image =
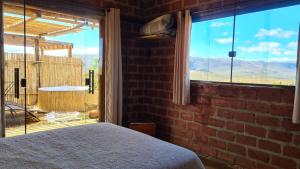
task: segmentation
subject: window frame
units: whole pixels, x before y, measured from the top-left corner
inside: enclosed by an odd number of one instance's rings
[[[300,5],[300,2],[296,3],[292,2],[293,3],[287,3],[283,5],[276,5],[268,7],[262,8],[258,8],[261,10],[253,10],[249,9],[245,12],[227,12],[223,15],[222,15],[218,13],[213,15],[209,15],[205,16],[203,20],[199,19],[198,15],[196,15],[192,13],[192,24],[195,23],[206,21],[223,18],[228,17],[234,17],[233,26],[232,38],[233,42],[232,41],[233,50],[231,51],[236,51],[234,47],[235,45],[235,31],[236,24],[235,26],[236,17],[240,15],[253,13],[256,12],[260,12],[268,10],[276,9],[280,8],[293,6]],[[198,82],[202,83],[221,84],[241,85],[244,86],[259,86],[272,87],[291,88],[295,88],[295,85],[283,85],[254,83],[242,83],[234,82],[232,81],[233,63],[234,59],[235,58],[231,57],[231,73],[230,82],[215,81],[205,80],[189,80],[193,83],[197,83]],[[297,78],[297,74],[298,66],[300,66],[299,62],[300,60],[300,25],[299,23],[298,40],[296,64],[296,76]],[[297,80],[296,78],[295,81]]]

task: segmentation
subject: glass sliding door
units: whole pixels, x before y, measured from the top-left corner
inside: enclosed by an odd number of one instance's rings
[[[26,75],[25,71],[27,67],[26,60],[25,26],[25,22],[29,18],[24,15],[24,7],[22,3],[18,4],[13,4],[4,2],[3,6],[4,28],[4,72],[1,74],[4,75],[4,94],[5,114],[4,112],[6,130],[5,128],[5,132],[6,136],[7,137],[25,134],[26,126],[27,107],[26,88],[25,89],[26,83],[25,81]]]
[[[32,75],[33,79],[29,81],[28,86],[31,86],[32,91],[37,97],[36,102],[30,106],[30,110],[34,110],[39,121],[27,125],[27,129],[28,133],[36,132],[87,124],[96,123],[99,116],[98,106],[98,90],[99,46],[99,25],[97,20],[59,13],[35,8],[27,7],[27,10],[39,13],[41,17],[27,24],[27,31],[38,32],[34,44],[30,54],[27,55],[32,55],[35,70]],[[36,25],[40,25],[43,29],[35,30]]]
[[[5,85],[5,110],[6,132],[7,137],[48,130],[86,124],[95,123],[100,119],[99,105],[100,75],[102,67],[100,54],[102,54],[102,42],[100,37],[99,24],[98,20],[78,16],[70,15],[42,9],[21,4],[13,4],[9,2],[5,2],[3,6],[4,24],[4,41],[5,61],[4,65]]]

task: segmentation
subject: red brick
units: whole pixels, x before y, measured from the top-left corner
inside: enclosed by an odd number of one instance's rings
[[[226,150],[226,143],[220,140],[212,138],[211,137],[208,141],[208,144],[215,147],[225,150]]]
[[[234,112],[229,110],[219,109],[218,109],[217,113],[219,117],[230,119],[233,119],[233,116]]]
[[[255,88],[253,88],[246,86],[241,86],[240,89],[240,97],[250,100],[255,100],[256,98],[256,92]]]
[[[256,167],[256,163],[255,161],[248,158],[243,157],[239,156],[236,158],[236,163],[241,166],[243,166],[240,168],[251,169],[259,169]]]
[[[284,91],[283,89],[282,98],[282,102],[284,103],[293,104],[294,102],[294,98],[295,90],[291,89],[285,89]]]
[[[211,97],[207,96],[201,96],[197,98],[197,103],[203,105],[210,105],[211,103]]]
[[[182,120],[193,121],[193,113],[181,112],[180,115],[181,113],[181,118]]]
[[[236,109],[245,109],[246,105],[246,102],[242,100],[231,99],[227,98],[213,98],[212,100],[212,104],[216,106],[222,107],[226,107]]]
[[[179,118],[179,112],[175,111],[168,111],[167,114],[168,116],[173,117],[177,119]]]
[[[260,137],[265,137],[266,135],[266,129],[261,127],[252,126],[248,125],[246,125],[245,128],[245,132],[251,135],[257,136]]]
[[[176,1],[176,2],[171,3],[169,7],[171,11],[178,10],[180,10],[181,5],[180,7],[181,3],[180,1]]]
[[[202,129],[203,133],[204,133],[211,136],[216,136],[216,134],[217,130],[213,128],[205,126],[203,126]]]
[[[268,88],[264,87],[264,88],[257,89],[257,99],[259,100],[273,102],[281,102],[281,94],[282,90],[277,88]]]
[[[248,136],[240,135],[236,135],[236,142],[242,144],[248,145],[250,146],[254,146],[255,148],[256,144],[256,138]]]
[[[287,169],[296,169],[297,167],[297,166],[296,162],[290,159],[277,156],[272,156],[272,164],[276,166],[279,166],[280,168]]]
[[[219,151],[217,151],[217,158],[228,162],[231,163],[233,163],[234,162],[235,156],[234,156],[231,154],[225,152]]]
[[[228,143],[227,147],[228,151],[238,154],[243,155],[247,154],[246,153],[246,148],[242,146],[235,144]]]
[[[227,129],[234,131],[240,132],[244,132],[245,127],[243,123],[239,123],[233,122],[228,121],[226,125],[227,127]]]
[[[209,95],[214,96],[218,94],[218,90],[217,85],[212,85],[204,84],[206,85],[202,85],[201,88],[202,88],[201,93],[206,94],[204,95]]]
[[[273,130],[270,130],[268,135],[268,139],[269,138],[285,142],[291,142],[292,140],[292,134],[285,132],[277,131]]]
[[[300,131],[300,125],[298,124],[296,124],[292,123],[292,119],[283,119],[282,122],[282,127],[286,129],[288,130],[286,131]]]
[[[216,157],[216,149],[212,147],[205,145],[201,145],[199,146],[198,147],[198,151],[202,154],[208,155],[208,156],[212,157]]]
[[[262,161],[266,163],[268,163],[270,159],[270,158],[269,154],[261,151],[259,151],[252,149],[248,149],[248,156],[251,158]]]
[[[223,128],[225,126],[225,122],[221,120],[213,118],[209,118],[208,121],[208,123],[206,124],[213,126]]]
[[[235,134],[231,132],[225,131],[218,131],[218,136],[220,139],[224,139],[230,141],[234,141],[235,137]]]
[[[174,120],[173,126],[177,128],[185,129],[187,126],[187,122],[182,120]]]
[[[271,117],[273,116],[258,115],[256,117],[256,123],[261,125],[268,126],[279,127],[279,119],[277,118]]]
[[[208,114],[204,114],[196,113],[194,119],[194,121],[200,123],[207,124],[209,117],[209,115]]]
[[[256,163],[256,169],[278,169],[269,165],[271,164]]]
[[[253,123],[255,119],[255,114],[251,113],[241,112],[235,112],[234,115],[234,119],[238,121],[248,122]]]
[[[295,135],[294,138],[294,142],[296,145],[300,145],[300,135]]]
[[[286,154],[287,156],[296,158],[300,159],[300,148],[296,147],[287,146],[283,148],[285,149],[283,151],[285,156]]]
[[[291,105],[275,104],[271,104],[270,108],[270,112],[272,115],[279,116],[288,117],[292,117],[293,107]]]
[[[281,146],[280,144],[265,140],[259,140],[258,145],[259,148],[270,151],[277,153],[281,153]]]
[[[198,1],[199,0],[184,0],[186,1],[182,1],[185,7],[192,6],[193,6],[197,5]]]
[[[220,85],[217,90],[219,91],[217,92],[219,96],[224,97],[232,97],[236,98],[239,97],[240,91],[239,92],[239,87],[230,85]]]
[[[202,143],[207,144],[208,142],[208,136],[203,134],[202,132],[197,132],[199,133],[195,133],[195,138],[193,139],[193,143],[197,144]]]
[[[198,131],[202,128],[201,127],[199,124],[195,123],[188,123],[188,130],[197,131]]]
[[[184,129],[171,127],[171,136],[175,136],[183,138],[191,138],[193,135],[193,131],[191,131]]]
[[[270,108],[270,104],[269,103],[254,101],[248,101],[247,104],[246,110],[247,108],[247,110],[261,113],[268,113]]]

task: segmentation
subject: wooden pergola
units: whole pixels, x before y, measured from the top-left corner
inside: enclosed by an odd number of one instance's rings
[[[26,10],[26,15],[24,20],[24,8],[22,7],[8,4],[4,4],[4,43],[11,45],[24,46],[24,24],[26,24],[26,46],[35,48],[35,54],[38,60],[39,56],[43,56],[45,50],[51,50],[68,49],[68,57],[72,57],[73,44],[64,42],[46,40],[45,37],[52,37],[66,34],[70,33],[74,33],[82,31],[84,26],[99,27],[97,20],[83,18],[81,17],[63,14],[50,11],[43,10],[27,7]]]

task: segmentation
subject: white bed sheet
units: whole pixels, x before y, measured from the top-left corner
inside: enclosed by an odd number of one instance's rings
[[[115,169],[200,169],[204,168],[202,163],[195,153],[186,149],[160,140],[152,137],[132,130],[107,123],[95,124],[68,128],[36,133],[10,138],[0,139],[0,168],[16,169],[21,168],[45,168],[82,169],[87,168],[102,169],[106,169],[110,168]]]

